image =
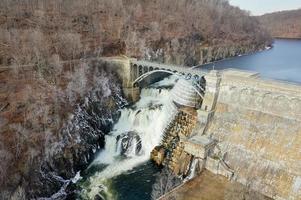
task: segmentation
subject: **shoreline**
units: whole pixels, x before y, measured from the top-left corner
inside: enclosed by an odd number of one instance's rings
[[[237,55],[232,57],[225,58],[220,60],[213,61],[213,62],[206,63],[199,65],[190,67],[192,68],[190,69],[195,69],[211,65],[215,63],[216,63],[224,61],[233,59],[239,57],[247,56],[251,55],[265,51],[268,51],[272,49],[273,47],[274,49],[273,43],[270,45],[266,46],[262,49],[256,50],[258,51],[251,52],[244,54]]]
[[[301,37],[295,37],[297,38],[293,37],[273,37],[273,39],[277,39],[286,40],[301,40]]]

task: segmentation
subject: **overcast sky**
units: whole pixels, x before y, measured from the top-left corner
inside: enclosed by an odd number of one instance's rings
[[[277,11],[288,10],[296,9],[301,8],[301,0],[229,0],[230,4],[237,6],[245,10],[250,10],[252,15],[261,15],[263,14]]]

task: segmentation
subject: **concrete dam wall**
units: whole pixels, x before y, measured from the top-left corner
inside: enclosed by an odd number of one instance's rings
[[[217,95],[217,100],[213,106],[213,115],[209,120],[206,129],[201,133],[207,137],[217,141],[217,145],[223,154],[223,160],[227,163],[234,173],[233,179],[246,185],[255,190],[275,199],[301,199],[301,87],[279,82],[259,79],[255,74],[245,72],[228,70],[222,73],[216,90],[212,90],[209,85],[208,91],[205,95],[203,108],[206,108],[206,102],[213,102],[212,97]],[[217,165],[207,164],[207,168],[213,172],[218,173]]]
[[[282,200],[286,199],[295,200],[301,199],[301,86],[282,82],[261,79],[257,73],[230,69],[222,71],[210,71],[204,76],[205,82],[205,91],[201,106],[195,110],[180,109],[178,115],[169,125],[166,129],[165,138],[160,146],[156,147],[152,153],[152,158],[155,162],[166,166],[179,176],[188,176],[188,172],[194,162],[199,173],[205,168],[215,174],[224,176],[232,181],[241,183],[249,188],[271,198]],[[132,81],[136,79],[131,72],[131,62],[126,58],[108,58],[102,60],[110,65],[112,70],[116,71],[123,81],[124,94],[132,101],[139,98],[139,87],[133,86]],[[176,127],[182,127],[181,131],[177,131]]]

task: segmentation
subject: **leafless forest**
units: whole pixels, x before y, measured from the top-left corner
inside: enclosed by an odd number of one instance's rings
[[[67,60],[80,58],[87,56],[126,54],[130,56],[143,57],[147,48],[155,49],[160,47],[160,41],[169,41],[191,37],[199,38],[203,45],[221,45],[235,43],[256,45],[267,41],[268,35],[260,26],[257,20],[238,8],[230,6],[226,0],[181,0],[177,1],[167,0],[136,1],[132,0],[115,0],[111,1],[101,0],[26,0],[22,1],[10,0],[2,0],[0,4],[0,64],[4,65],[17,64],[15,65],[46,63],[55,60]]]
[[[259,17],[260,22],[263,24],[272,35],[273,37],[286,38],[301,38],[301,9],[298,10],[278,12],[264,15]]]

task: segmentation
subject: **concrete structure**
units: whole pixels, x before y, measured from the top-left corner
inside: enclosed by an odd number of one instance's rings
[[[140,95],[140,90],[139,83],[144,80],[144,79],[157,73],[161,73],[172,74],[180,76],[187,77],[196,81],[196,82],[201,81],[202,77],[203,77],[209,72],[201,70],[192,69],[188,67],[163,64],[144,61],[140,61],[135,59],[130,59],[126,57],[110,57],[108,58],[101,58],[102,62],[107,62],[107,65],[113,70],[117,72],[122,79],[123,90],[125,95],[129,101],[133,101],[134,102],[138,100]],[[200,85],[195,85],[196,90],[200,91],[204,88],[199,88]],[[199,95],[201,94],[199,91]]]
[[[208,72],[204,70],[198,70],[187,67],[163,64],[156,63],[145,61],[138,60],[134,59],[130,59],[130,75],[129,77],[131,88],[135,88],[139,87],[139,83],[146,78],[156,73],[166,73],[168,74],[182,76],[195,81],[200,83],[195,84],[195,89],[194,89],[201,97],[202,95],[200,91],[204,88],[199,88],[201,79],[208,73]],[[190,93],[192,94],[187,94],[188,96],[187,97],[191,99],[194,94]],[[184,104],[189,103],[187,102],[190,102],[185,100]],[[186,86],[188,85],[183,82],[182,83]],[[188,92],[190,91],[188,90],[183,90]]]
[[[243,184],[271,198],[282,200],[286,199],[297,200],[301,199],[301,90],[301,86],[283,82],[260,79],[258,73],[239,70],[228,69],[223,71],[212,71],[205,76],[206,84],[205,94],[201,108],[197,111],[198,115],[198,121],[193,131],[188,138],[180,137],[180,142],[184,151],[189,155],[199,159],[202,167],[216,174],[222,175],[228,178]],[[185,160],[177,162],[181,163]]]
[[[196,79],[199,79],[206,75],[208,72],[204,70],[200,70],[194,69],[188,67],[172,65],[155,63],[151,62],[133,59],[130,61],[131,65],[131,79],[133,83],[133,84],[138,83],[146,77],[152,74],[153,73],[159,72],[163,72],[171,74],[186,75]]]
[[[234,174],[233,179],[245,185],[247,185],[252,189],[274,199],[287,199],[296,200],[301,199],[301,86],[282,82],[260,79],[257,73],[234,70],[229,69],[221,72],[217,77],[218,81],[209,74],[205,78],[207,82],[206,91],[201,111],[198,111],[199,117],[199,124],[204,124],[206,128],[200,126],[195,132],[209,138],[215,139],[218,143],[214,151],[218,151],[226,165],[233,170]],[[211,171],[217,174],[224,174],[220,171],[219,160],[211,158],[207,159],[206,168]],[[211,116],[206,118],[206,111],[211,111]],[[227,172],[223,176],[229,176]]]
[[[202,136],[198,135],[192,137],[187,140],[183,140],[184,146],[184,151],[198,158],[202,159],[206,159],[208,155],[210,150],[215,147],[215,143],[214,141]]]
[[[177,83],[175,85],[171,92],[171,95],[174,102],[179,105],[184,106],[190,107],[197,108],[201,105],[201,101],[204,95],[204,90],[200,87],[194,86],[193,82],[191,80],[179,79]]]
[[[169,131],[170,135],[165,144],[166,148],[170,147],[169,140],[174,142],[177,137],[182,138],[175,142],[179,144],[173,151],[173,156],[170,161],[173,171],[185,174],[193,157],[199,158],[205,161],[204,167],[214,173],[223,175],[247,186],[271,198],[279,200],[301,200],[301,86],[283,82],[259,79],[259,73],[230,69],[222,71],[213,71],[207,72],[172,66],[133,60],[123,60],[117,70],[123,79],[125,93],[134,100],[139,94],[139,87],[135,84],[148,76],[159,71],[174,74],[181,74],[205,80],[205,92],[201,107],[197,112],[197,123],[182,116],[174,121],[184,124],[185,131],[176,132],[176,129],[171,127]],[[215,145],[205,142],[206,138],[210,141],[215,141]],[[190,101],[184,101],[185,106],[190,106]],[[178,91],[176,96],[181,96],[181,90]],[[204,138],[198,141],[193,138]]]

